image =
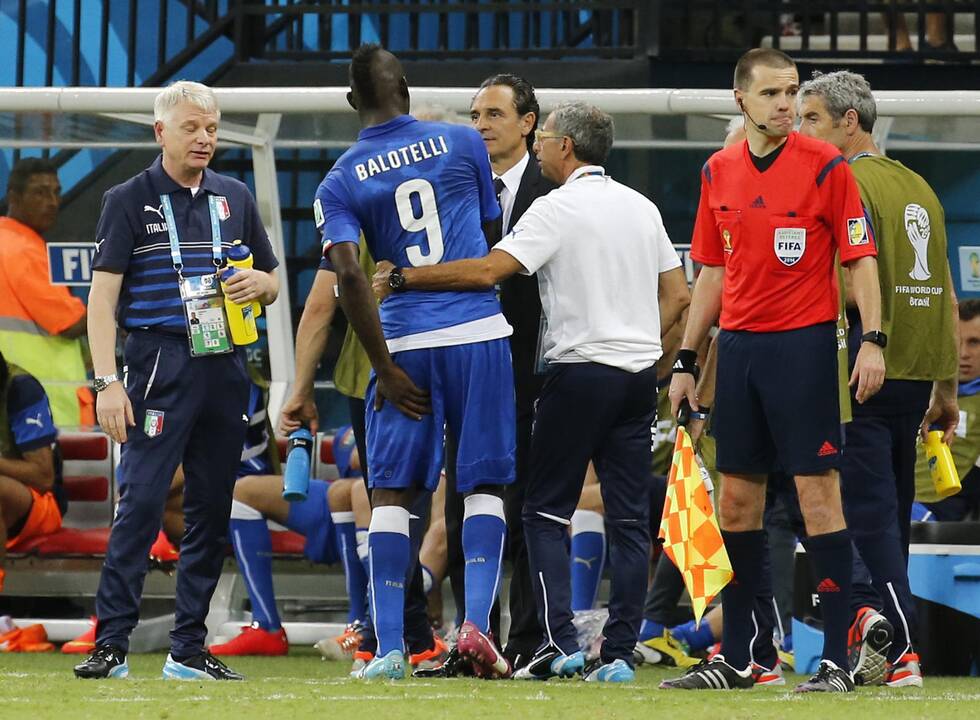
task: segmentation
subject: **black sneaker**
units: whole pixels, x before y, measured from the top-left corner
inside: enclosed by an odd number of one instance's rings
[[[537,646],[526,647],[515,642],[509,642],[503,651],[503,655],[511,664],[512,671],[516,671],[526,666],[534,656]]]
[[[515,680],[546,680],[552,677],[569,678],[582,673],[585,666],[585,656],[580,650],[568,655],[554,645],[549,644],[538,650],[528,663],[518,671],[514,672],[512,676]]]
[[[822,660],[816,673],[809,679],[795,688],[795,692],[799,693],[812,692],[836,692],[845,693],[854,691],[855,686],[851,676],[829,660]]]
[[[209,652],[203,652],[198,655],[192,657],[181,662],[176,661],[173,656],[168,654],[162,673],[163,679],[189,680],[245,680],[244,676],[233,671]]]
[[[440,665],[434,668],[420,668],[413,671],[412,676],[416,678],[451,678],[463,676],[473,676],[474,672],[470,661],[462,656],[454,646],[449,652],[445,661]]]
[[[727,663],[720,654],[709,660],[704,660],[699,664],[688,669],[685,674],[675,679],[662,681],[659,687],[663,689],[708,690],[718,690],[747,689],[753,687],[754,683],[751,667],[739,671]]]
[[[110,645],[104,645],[96,647],[87,660],[74,667],[74,673],[76,677],[86,679],[123,678],[128,677],[129,669],[126,655],[120,648]]]

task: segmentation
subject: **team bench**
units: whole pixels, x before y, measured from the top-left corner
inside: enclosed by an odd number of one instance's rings
[[[106,551],[117,493],[114,471],[117,455],[109,438],[101,432],[66,432],[58,436],[64,459],[64,485],[69,502],[62,529],[49,535],[30,539],[11,548],[6,561],[7,579],[4,598],[67,598],[91,610]],[[307,644],[339,631],[347,600],[342,570],[310,564],[303,556],[304,537],[271,524],[277,595],[284,607],[284,617],[297,616],[297,622],[284,624],[292,642]],[[132,638],[132,649],[137,652],[167,647],[167,633],[171,626],[175,580],[172,573],[151,571],[147,576],[144,593],[143,619]],[[209,639],[234,633],[245,619],[246,596],[231,549],[208,615]],[[17,622],[44,622],[51,641],[60,642],[81,634],[87,627],[88,617],[63,619],[45,618],[17,618]],[[332,434],[322,434],[316,439],[314,476],[328,479],[337,477],[332,450]],[[285,440],[280,440],[280,455],[285,456]]]

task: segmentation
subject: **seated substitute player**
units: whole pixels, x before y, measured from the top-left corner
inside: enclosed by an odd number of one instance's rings
[[[507,336],[511,333],[494,292],[408,293],[381,307],[381,320],[368,282],[357,261],[361,230],[373,257],[407,267],[485,255],[487,251],[481,225],[499,216],[486,150],[477,132],[464,126],[418,121],[409,114],[409,90],[398,58],[376,45],[364,45],[352,55],[350,104],[357,110],[363,128],[356,143],[335,164],[317,190],[313,213],[323,234],[324,253],[338,276],[340,302],[375,368],[366,397],[369,476],[373,509],[368,542],[373,617],[378,641],[377,656],[357,674],[358,678],[404,678],[403,614],[406,571],[410,563],[409,506],[417,492],[435,489],[442,468],[444,427],[458,439],[457,489],[466,494],[463,532],[467,612],[457,642],[458,653],[472,663],[476,673],[486,677],[509,676],[510,668],[489,635],[489,614],[499,587],[501,557],[506,536],[502,489],[514,480],[515,426],[513,377]]]
[[[359,475],[359,464],[351,426],[345,426],[335,433],[333,446],[340,479],[331,482],[311,479],[306,501],[291,503],[282,498],[282,476],[278,474],[245,475],[236,482],[231,512],[230,529],[232,543],[251,603],[253,622],[229,642],[213,645],[208,649],[215,655],[285,655],[288,651],[288,641],[277,610],[273,586],[271,537],[267,521],[271,520],[305,536],[304,555],[313,563],[333,564],[342,559],[350,601],[348,624],[356,623],[363,617],[366,606],[366,574],[357,556],[354,518],[351,502],[352,477]]]
[[[951,451],[963,489],[955,495],[942,499],[936,494],[923,447],[919,445],[915,475],[916,502],[913,508],[913,519],[943,521],[980,520],[980,299],[961,300],[958,307],[959,319],[958,401],[959,409],[959,422],[955,430],[955,442],[951,444]]]
[[[8,365],[0,353],[0,592],[4,584],[3,560],[8,549],[30,538],[57,531],[61,526],[62,517],[67,508],[67,501],[62,487],[61,462],[57,444],[57,433],[47,395],[38,381],[31,375],[14,365]]]

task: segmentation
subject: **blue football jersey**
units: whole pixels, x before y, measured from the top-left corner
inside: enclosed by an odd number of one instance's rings
[[[442,262],[486,256],[488,249],[481,224],[498,218],[500,211],[493,187],[487,151],[478,133],[466,126],[419,121],[407,114],[361,131],[357,142],[335,164],[317,189],[313,212],[326,251],[333,243],[358,242],[362,231],[373,258],[392,262],[397,267],[433,265]],[[385,337],[389,339],[442,329],[500,314],[500,307],[494,292],[411,292],[391,295],[379,309]]]

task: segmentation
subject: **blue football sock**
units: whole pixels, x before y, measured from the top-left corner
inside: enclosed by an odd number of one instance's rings
[[[603,516],[598,512],[585,510],[576,510],[571,519],[571,577],[572,611],[589,610],[593,608],[597,597],[602,575],[606,550],[604,520]]]
[[[340,557],[344,568],[347,593],[349,598],[348,623],[363,619],[366,605],[367,585],[367,573],[358,556],[355,522],[353,512],[335,512],[331,514]]]
[[[489,630],[489,616],[499,588],[501,566],[506,537],[503,500],[497,496],[485,494],[473,494],[464,499],[464,520],[462,528],[462,545],[465,563],[464,585],[465,591],[465,618],[486,634]]]
[[[652,620],[644,619],[641,624],[638,640],[642,642],[653,638],[662,636],[665,630],[665,626]]]
[[[377,655],[383,656],[395,649],[404,652],[403,638],[404,630],[405,580],[409,563],[410,548],[409,535],[409,513],[407,509],[396,506],[382,506],[373,509],[368,540],[372,613],[378,646]]]
[[[700,628],[696,628],[696,624],[693,620],[671,628],[669,629],[675,639],[686,644],[691,651],[702,650],[706,649],[712,646],[716,641],[709,624],[706,620],[702,620]]]
[[[233,501],[230,523],[231,538],[238,565],[245,582],[252,608],[253,622],[263,629],[271,631],[278,630],[281,624],[276,606],[272,575],[272,549],[271,538],[266,519],[254,509],[238,501]]]

